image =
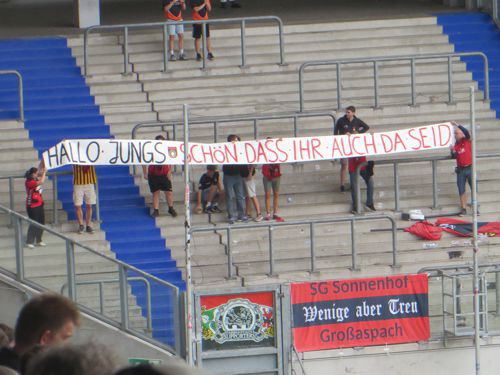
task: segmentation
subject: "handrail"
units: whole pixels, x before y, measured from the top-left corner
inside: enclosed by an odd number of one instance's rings
[[[303,360],[301,359],[299,354],[296,348],[295,349],[295,345],[292,344],[290,349],[291,367],[292,367],[291,371],[293,375],[297,374],[296,373],[294,368],[293,367],[293,357],[295,353],[295,355],[300,366],[302,375],[307,375],[303,362]]]
[[[47,173],[47,176],[53,177],[52,182],[52,190],[53,200],[52,204],[53,214],[53,224],[58,226],[59,222],[59,218],[57,214],[58,210],[57,204],[58,200],[58,176],[65,175],[71,175],[74,173],[71,171],[55,171]],[[0,180],[9,179],[9,208],[13,211],[15,211],[14,206],[15,206],[14,187],[14,179],[25,179],[24,175],[14,175],[10,176],[0,176]],[[96,194],[96,221],[99,222],[101,221],[100,211],[100,207],[99,190],[98,180],[96,180],[95,188]]]
[[[16,70],[0,70],[0,75],[14,75],[17,77],[18,83],[19,108],[19,120],[23,122],[25,121],[24,104],[23,78],[20,72]]]
[[[91,32],[97,30],[103,31],[123,29],[123,34],[124,42],[123,46],[124,60],[124,74],[129,74],[128,68],[129,58],[128,33],[130,29],[139,29],[157,27],[162,27],[163,35],[163,71],[168,72],[168,38],[167,27],[170,25],[193,25],[197,24],[202,25],[205,32],[207,23],[208,24],[232,24],[239,23],[241,30],[241,68],[246,66],[246,22],[271,21],[277,22],[278,27],[280,54],[280,65],[285,65],[285,59],[283,29],[284,29],[282,20],[276,16],[257,16],[255,17],[249,17],[203,20],[170,21],[149,23],[127,24],[100,26],[92,26],[87,28],[84,33],[84,75],[88,77],[88,68],[89,52],[88,39]],[[203,33],[202,38],[203,53],[202,60],[202,69],[206,69],[206,32]]]
[[[90,280],[76,281],[74,285],[91,285],[98,284],[99,288],[99,306],[100,314],[104,316],[104,295],[103,284],[110,283],[116,283],[120,281],[120,279],[99,279],[95,280]],[[147,328],[149,332],[152,332],[152,307],[151,286],[150,281],[143,277],[127,277],[127,281],[142,281],[146,285],[147,311]],[[61,288],[60,294],[64,294],[65,289],[68,287],[68,283],[64,283]]]
[[[432,172],[432,178],[433,202],[432,209],[438,208],[439,204],[438,185],[437,161],[452,160],[454,159],[450,156],[437,156],[433,157],[415,158],[410,158],[386,160],[375,160],[375,166],[393,164],[393,174],[394,198],[395,204],[394,211],[400,211],[400,197],[399,168],[399,164],[425,162],[431,162]],[[360,204],[359,203],[360,200],[359,167],[356,171],[356,178],[358,182],[357,186],[357,190],[355,194],[356,200],[358,202],[357,213],[361,212]],[[500,157],[500,152],[498,153],[488,153],[478,154],[476,158],[489,158]]]
[[[354,216],[335,218],[328,218],[290,221],[278,223],[268,223],[248,224],[241,226],[226,225],[205,227],[194,227],[190,229],[191,234],[198,232],[207,232],[226,231],[227,235],[227,244],[228,272],[227,274],[229,279],[233,279],[232,241],[231,239],[232,231],[239,230],[246,230],[254,228],[267,228],[269,243],[269,276],[275,276],[274,267],[273,238],[273,231],[279,228],[287,226],[305,225],[309,225],[310,249],[310,272],[313,273],[317,272],[316,265],[316,257],[314,227],[315,224],[323,224],[345,222],[350,222],[351,226],[351,267],[354,271],[358,269],[357,259],[356,242],[355,227],[354,223],[360,221],[387,220],[391,221],[392,231],[392,267],[397,267],[397,229],[395,219],[388,215],[372,215],[368,216]]]
[[[153,275],[147,273],[133,266],[111,257],[105,255],[98,251],[56,231],[8,208],[0,205],[0,211],[5,213],[14,218],[15,240],[16,269],[15,276],[21,282],[28,281],[25,276],[24,263],[24,245],[22,227],[23,222],[27,223],[41,229],[54,236],[65,241],[66,245],[67,278],[68,292],[68,297],[77,303],[76,292],[76,287],[77,283],[75,271],[75,245],[88,252],[116,265],[119,273],[121,318],[120,325],[122,329],[128,332],[135,332],[130,329],[128,318],[127,272],[129,271],[137,274],[142,277],[157,283],[173,291],[176,305],[174,308],[174,320],[179,323],[180,314],[179,305],[180,300],[179,296],[180,292],[178,287]],[[176,348],[169,348],[170,352],[179,354],[180,342],[180,327],[175,331],[176,337]]]
[[[405,60],[409,60],[410,64],[411,86],[411,105],[416,106],[416,73],[415,64],[416,60],[431,59],[439,59],[446,58],[448,66],[448,103],[453,103],[453,85],[452,62],[452,57],[478,56],[483,58],[485,87],[485,100],[489,100],[490,96],[489,87],[489,70],[488,57],[483,52],[460,52],[456,53],[427,54],[417,55],[408,55],[385,57],[379,57],[348,59],[312,61],[302,63],[299,69],[299,108],[300,112],[304,112],[304,73],[306,68],[312,66],[317,66],[336,65],[337,97],[337,110],[342,109],[342,86],[341,65],[345,64],[360,63],[366,62],[373,63],[374,79],[374,107],[379,109],[379,96],[378,92],[379,84],[379,63],[381,62]]]

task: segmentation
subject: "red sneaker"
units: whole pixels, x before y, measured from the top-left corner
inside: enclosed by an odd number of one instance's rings
[[[284,222],[285,220],[281,217],[275,214],[274,216],[273,214],[273,219],[277,222]]]

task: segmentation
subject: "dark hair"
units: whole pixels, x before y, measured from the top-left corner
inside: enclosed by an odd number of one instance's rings
[[[228,135],[227,140],[229,142],[231,142],[235,140],[240,141],[241,141],[241,138],[237,135],[233,134],[229,134],[231,135]]]
[[[162,135],[157,135],[155,138],[155,140],[166,140],[166,138]]]
[[[115,373],[115,375],[164,375],[164,374],[156,369],[152,366],[148,364],[139,364],[141,365],[132,366],[124,368]]]
[[[37,355],[32,358],[28,365],[27,375],[112,375],[116,369],[114,355],[105,345],[95,342],[90,342],[86,343],[58,345],[48,349]]]
[[[12,342],[14,339],[14,331],[11,327],[6,324],[2,323],[0,323],[0,330],[4,332],[10,342]]]
[[[348,106],[347,108],[346,106],[346,111],[348,111],[348,110],[353,112],[354,113],[356,112],[356,108],[353,106]]]
[[[23,176],[27,179],[31,179],[33,178],[32,175],[33,173],[37,173],[38,171],[39,170],[35,167],[31,167],[30,169],[25,172],[25,176]]]
[[[470,139],[470,134],[468,130],[463,126],[462,125],[458,125],[458,127],[463,133],[466,139]]]
[[[216,171],[217,169],[216,165],[207,165],[206,169],[210,171]]]
[[[38,343],[42,336],[47,331],[56,331],[60,329],[69,321],[73,322],[75,325],[79,325],[79,313],[78,309],[74,303],[64,296],[53,293],[43,293],[33,298],[25,304],[21,310],[17,319],[15,330],[15,338],[16,346],[28,349],[32,346]]]

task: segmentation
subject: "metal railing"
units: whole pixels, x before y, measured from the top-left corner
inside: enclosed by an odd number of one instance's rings
[[[23,122],[25,121],[24,106],[24,97],[23,84],[23,80],[22,76],[19,71],[13,70],[0,70],[0,75],[15,75],[18,81],[18,90],[19,104],[18,102],[19,110],[19,120]]]
[[[299,69],[299,108],[300,112],[304,112],[304,80],[305,68],[313,66],[322,66],[335,65],[336,69],[337,110],[342,109],[342,73],[341,66],[347,64],[372,63],[373,67],[374,97],[374,107],[379,109],[379,63],[393,61],[409,61],[410,65],[411,106],[416,106],[416,60],[441,59],[445,59],[448,66],[448,103],[453,103],[453,68],[452,70],[453,59],[458,57],[477,56],[483,58],[485,87],[485,100],[489,100],[489,69],[487,56],[481,52],[464,52],[462,53],[450,53],[434,54],[412,55],[397,56],[333,60],[313,61],[302,63]]]
[[[99,311],[101,315],[105,315],[105,311],[104,308],[105,304],[104,295],[104,284],[119,283],[121,279],[95,279],[97,280],[76,281],[75,284],[76,286],[81,285],[98,285],[99,295]],[[141,277],[127,277],[127,282],[135,281],[139,281],[144,283],[146,287],[146,314],[147,328],[148,332],[152,332],[152,305],[151,284],[147,278]],[[69,284],[65,283],[61,288],[60,293],[64,294]]]
[[[54,226],[59,224],[58,209],[58,176],[67,175],[71,175],[74,173],[71,171],[60,171],[58,172],[51,172],[47,173],[47,177],[51,177],[52,185],[52,199],[53,221]],[[15,175],[11,176],[0,176],[0,180],[8,180],[9,190],[9,208],[13,211],[15,211],[15,207],[14,180],[17,179],[25,179],[25,176],[21,175]],[[100,210],[99,189],[98,180],[96,180],[95,188],[96,196],[96,202],[95,217],[97,222],[101,222]],[[11,225],[13,224],[11,221]],[[23,197],[24,200],[24,194]]]
[[[150,23],[129,24],[102,26],[92,26],[86,29],[84,35],[84,75],[88,76],[89,52],[89,47],[88,42],[90,33],[97,30],[102,31],[108,31],[123,30],[123,51],[124,57],[123,61],[124,69],[124,74],[129,74],[129,44],[128,40],[129,36],[129,30],[134,29],[156,28],[161,27],[163,36],[163,72],[168,71],[168,25],[202,25],[204,31],[202,35],[202,45],[204,53],[202,55],[202,69],[206,69],[206,48],[207,44],[206,37],[206,24],[240,24],[241,52],[241,67],[245,67],[247,58],[246,45],[246,27],[247,23],[272,21],[277,23],[280,53],[279,62],[280,65],[285,65],[285,58],[283,29],[284,29],[282,20],[276,16],[258,16],[256,17],[250,17],[203,20],[171,21]]]
[[[37,227],[65,242],[66,252],[66,286],[69,298],[78,303],[77,294],[77,287],[81,282],[76,279],[76,269],[75,254],[76,248],[84,250],[86,254],[90,254],[116,266],[118,275],[120,311],[120,320],[118,321],[108,316],[103,315],[88,307],[79,303],[84,311],[121,329],[156,345],[161,345],[149,337],[131,328],[129,320],[128,283],[130,279],[127,274],[130,272],[134,274],[134,277],[143,278],[160,286],[172,293],[174,302],[173,310],[174,314],[175,340],[175,348],[165,345],[166,349],[175,354],[180,354],[180,339],[181,335],[180,318],[180,292],[178,287],[128,264],[107,256],[98,251],[80,243],[46,226],[32,220],[0,204],[0,211],[13,218],[15,238],[15,272],[4,269],[6,273],[12,274],[18,281],[35,286],[39,289],[45,288],[27,277],[25,271],[23,224]]]
[[[454,160],[451,156],[438,156],[434,157],[416,158],[411,158],[388,160],[375,160],[375,166],[388,165],[393,165],[393,176],[394,198],[394,211],[400,211],[400,186],[399,165],[401,164],[427,162],[431,162],[432,178],[432,208],[435,209],[439,207],[439,198],[438,175],[437,169],[439,161]],[[363,163],[357,168],[356,175],[357,182],[355,195],[357,204],[357,213],[361,213],[362,211],[360,188],[360,168],[365,164]],[[477,158],[491,158],[500,157],[500,153],[484,153],[477,155]]]
[[[492,16],[493,20],[497,26],[498,27],[500,27],[500,0],[482,0],[481,2],[480,0],[479,8],[484,10],[486,11]]]
[[[230,279],[234,278],[233,263],[233,246],[232,235],[233,231],[246,230],[257,228],[266,228],[268,233],[269,269],[269,276],[275,276],[275,264],[273,232],[280,228],[292,226],[309,225],[310,255],[310,267],[309,271],[313,273],[317,272],[316,259],[316,248],[315,225],[324,224],[350,222],[351,248],[351,269],[358,270],[355,223],[361,221],[388,220],[391,222],[392,242],[392,266],[397,268],[397,229],[395,220],[389,215],[371,215],[369,216],[354,216],[335,218],[329,218],[309,220],[300,220],[277,223],[270,223],[248,224],[241,226],[226,225],[205,227],[194,227],[190,229],[191,234],[203,232],[226,232],[227,240],[226,246],[227,264],[227,277]]]

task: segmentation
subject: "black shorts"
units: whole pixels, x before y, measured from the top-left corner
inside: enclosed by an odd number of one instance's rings
[[[202,24],[194,24],[193,26],[193,30],[192,34],[193,38],[197,39],[201,38],[202,34],[203,26]],[[209,24],[206,24],[207,37],[210,37],[210,31]]]
[[[159,190],[164,191],[172,191],[172,186],[171,182],[168,178],[167,176],[148,176],[148,180],[149,186],[151,193],[153,193]]]

